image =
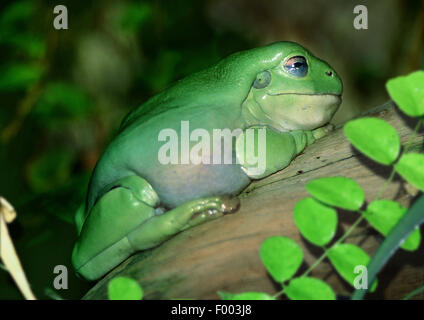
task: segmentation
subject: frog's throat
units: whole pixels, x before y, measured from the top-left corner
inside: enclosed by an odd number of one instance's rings
[[[342,100],[340,94],[326,93],[284,93],[269,95],[267,96],[274,100],[275,108],[281,108],[282,106],[286,106],[285,98],[296,97],[302,98],[302,96],[310,102],[314,103],[316,111],[315,116],[323,116],[322,119],[316,120],[316,125],[307,125],[308,129],[314,129],[326,125],[330,120],[339,107]],[[283,115],[277,117],[273,117],[264,110],[263,105],[256,100],[251,90],[242,104],[242,114],[244,125],[248,127],[255,125],[268,125],[281,132],[286,132],[305,128],[290,125],[288,119]],[[308,114],[301,115],[304,110],[301,103],[292,106],[299,114],[299,118],[307,118]]]

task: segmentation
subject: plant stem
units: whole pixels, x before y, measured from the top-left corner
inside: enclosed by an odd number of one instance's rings
[[[278,298],[280,295],[284,294],[285,286],[286,285],[282,284],[282,290],[281,290],[275,294],[273,296],[274,299]]]
[[[411,145],[413,140],[417,134],[420,128],[421,124],[424,120],[423,119],[419,119],[415,127],[413,132],[409,138],[405,146],[403,153],[406,153],[409,149]]]
[[[309,269],[301,276],[306,276],[321,262],[327,257],[328,253],[328,252],[331,248],[336,246],[343,242],[353,231],[362,221],[365,218],[362,214],[349,228],[344,234],[344,235],[337,240],[329,250],[326,250],[324,247],[325,252],[321,255],[319,259],[316,260],[314,264],[313,263]]]
[[[337,240],[333,245],[332,247],[333,247],[339,244],[345,240],[361,222],[364,218],[362,214],[350,227],[344,234],[344,235]],[[306,276],[316,267],[327,257],[329,249],[327,251],[324,247],[324,252],[301,276],[302,277]],[[283,289],[275,294],[273,297],[276,298],[279,296],[284,293],[284,287],[283,285]]]
[[[392,169],[389,177],[388,180],[386,180],[383,186],[375,198],[374,201],[380,199],[381,197],[384,193],[389,185],[392,181],[394,177],[396,172],[394,168],[394,166]]]

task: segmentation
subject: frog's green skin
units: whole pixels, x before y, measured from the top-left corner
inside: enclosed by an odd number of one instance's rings
[[[236,204],[225,196],[235,196],[254,179],[262,178],[287,166],[293,158],[309,144],[328,132],[330,126],[325,126],[331,119],[341,102],[342,82],[333,69],[325,62],[315,57],[300,45],[290,42],[278,42],[273,44],[233,54],[209,68],[182,79],[166,90],[158,94],[130,113],[122,123],[120,131],[107,148],[98,162],[91,179],[86,203],[76,215],[79,238],[74,248],[72,262],[78,273],[90,280],[99,278],[136,251],[150,248],[158,245],[182,230],[217,217],[236,208]],[[248,175],[248,164],[243,167],[239,164],[174,164],[164,165],[158,162],[158,151],[164,142],[158,141],[159,132],[166,127],[180,132],[181,121],[189,121],[190,129],[203,128],[212,134],[213,129],[229,129],[266,128],[266,171],[258,176]],[[287,72],[283,66],[287,60],[295,56],[304,56],[308,65],[308,73],[302,77],[297,77]],[[262,89],[252,85],[255,80],[262,81],[265,70],[271,77],[270,83]],[[238,158],[239,137],[233,155]],[[158,206],[165,209],[164,213],[159,213]]]

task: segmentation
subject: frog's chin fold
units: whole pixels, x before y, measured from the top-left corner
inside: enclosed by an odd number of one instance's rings
[[[304,130],[310,130],[321,127],[330,122],[330,121],[340,105],[342,96],[334,94],[297,94],[289,94],[270,96],[262,101],[261,102],[261,107],[275,123],[281,131]]]

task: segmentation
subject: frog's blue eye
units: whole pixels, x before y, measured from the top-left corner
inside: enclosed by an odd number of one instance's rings
[[[267,86],[268,86],[271,81],[271,76],[270,72],[266,71],[264,71],[257,75],[257,76],[253,84],[253,87],[257,89],[261,89],[266,87]]]
[[[296,56],[287,60],[284,64],[284,70],[290,74],[296,77],[305,77],[308,71],[308,65],[305,58],[301,56]]]

